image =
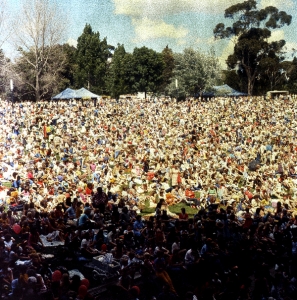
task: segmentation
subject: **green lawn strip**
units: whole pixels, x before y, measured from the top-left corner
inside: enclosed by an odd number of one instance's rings
[[[184,203],[179,203],[174,205],[173,205],[169,207],[169,209],[172,213],[176,213],[177,214],[181,213],[181,208],[185,208],[186,209],[186,213],[188,214],[190,218],[194,216],[197,212],[199,210],[192,208]]]
[[[186,209],[186,213],[190,216],[188,217],[191,218],[197,213],[197,209],[194,209],[189,206],[188,206],[184,203],[180,203],[170,206],[169,207],[169,211],[178,215],[181,211],[181,208],[185,207],[184,208]],[[156,208],[150,207],[146,204],[145,208],[143,209],[142,210],[141,215],[143,216],[147,214],[154,213]]]
[[[5,187],[10,188],[12,187],[12,182],[8,181],[4,181],[3,183],[2,181],[2,185]]]

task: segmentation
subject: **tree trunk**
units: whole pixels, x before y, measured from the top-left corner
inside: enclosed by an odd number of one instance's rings
[[[252,73],[250,67],[244,63],[244,59],[242,59],[242,64],[246,72],[247,77],[248,81],[248,96],[252,96],[254,82],[256,74],[254,71],[254,74],[250,74]]]
[[[254,83],[255,79],[255,74],[256,76],[255,72],[252,76],[249,70],[245,73],[247,74],[248,84],[248,96],[252,96]]]
[[[248,96],[251,96],[252,94],[252,84],[250,76],[248,76]]]
[[[39,76],[37,73],[36,77],[35,92],[35,98],[36,102],[39,101],[40,101],[40,85],[39,80]]]

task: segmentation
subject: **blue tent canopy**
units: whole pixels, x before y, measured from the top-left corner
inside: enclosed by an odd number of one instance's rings
[[[78,98],[83,98],[88,99],[99,98],[100,96],[93,93],[84,88],[80,88],[82,89],[76,90],[77,99]]]
[[[76,91],[69,88],[66,89],[57,95],[52,98],[53,99],[55,100],[60,99],[68,99],[75,98],[76,96]]]
[[[248,94],[240,92],[232,88],[226,84],[223,85],[219,86],[215,86],[214,89],[219,92],[221,91],[224,92],[225,90],[227,96],[245,96]]]
[[[203,93],[203,96],[210,97],[217,96],[215,95],[220,94],[226,96],[245,96],[248,94],[240,92],[232,88],[226,84],[219,86],[213,86],[214,92],[207,92]]]
[[[100,98],[100,96],[93,93],[84,88],[78,89],[80,90],[75,90],[68,88],[66,89],[57,95],[51,98],[54,100],[63,99],[91,99]]]

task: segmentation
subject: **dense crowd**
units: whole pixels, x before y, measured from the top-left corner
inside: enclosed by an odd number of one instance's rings
[[[181,102],[165,99],[131,99],[87,101],[70,100],[64,101],[10,103],[3,101],[0,105],[0,159],[1,163],[0,210],[0,293],[4,299],[95,299],[91,289],[103,283],[95,273],[86,273],[84,266],[100,256],[119,264],[118,274],[108,284],[110,299],[217,299],[260,299],[297,299],[297,159],[296,154],[297,100],[293,97],[268,100],[261,97],[217,98],[205,101],[191,99]],[[171,213],[171,207],[181,207],[180,213]],[[78,269],[78,274],[70,273],[70,269]]]

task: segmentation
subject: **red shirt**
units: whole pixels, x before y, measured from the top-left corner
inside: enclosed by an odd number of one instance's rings
[[[184,220],[188,220],[188,214],[186,213],[184,214],[180,213],[179,215],[179,219]]]
[[[85,192],[87,195],[91,195],[92,193],[92,189],[90,189],[87,187],[86,186]]]
[[[254,198],[253,197],[253,195],[248,189],[246,192],[245,190],[245,195],[250,199]]]

